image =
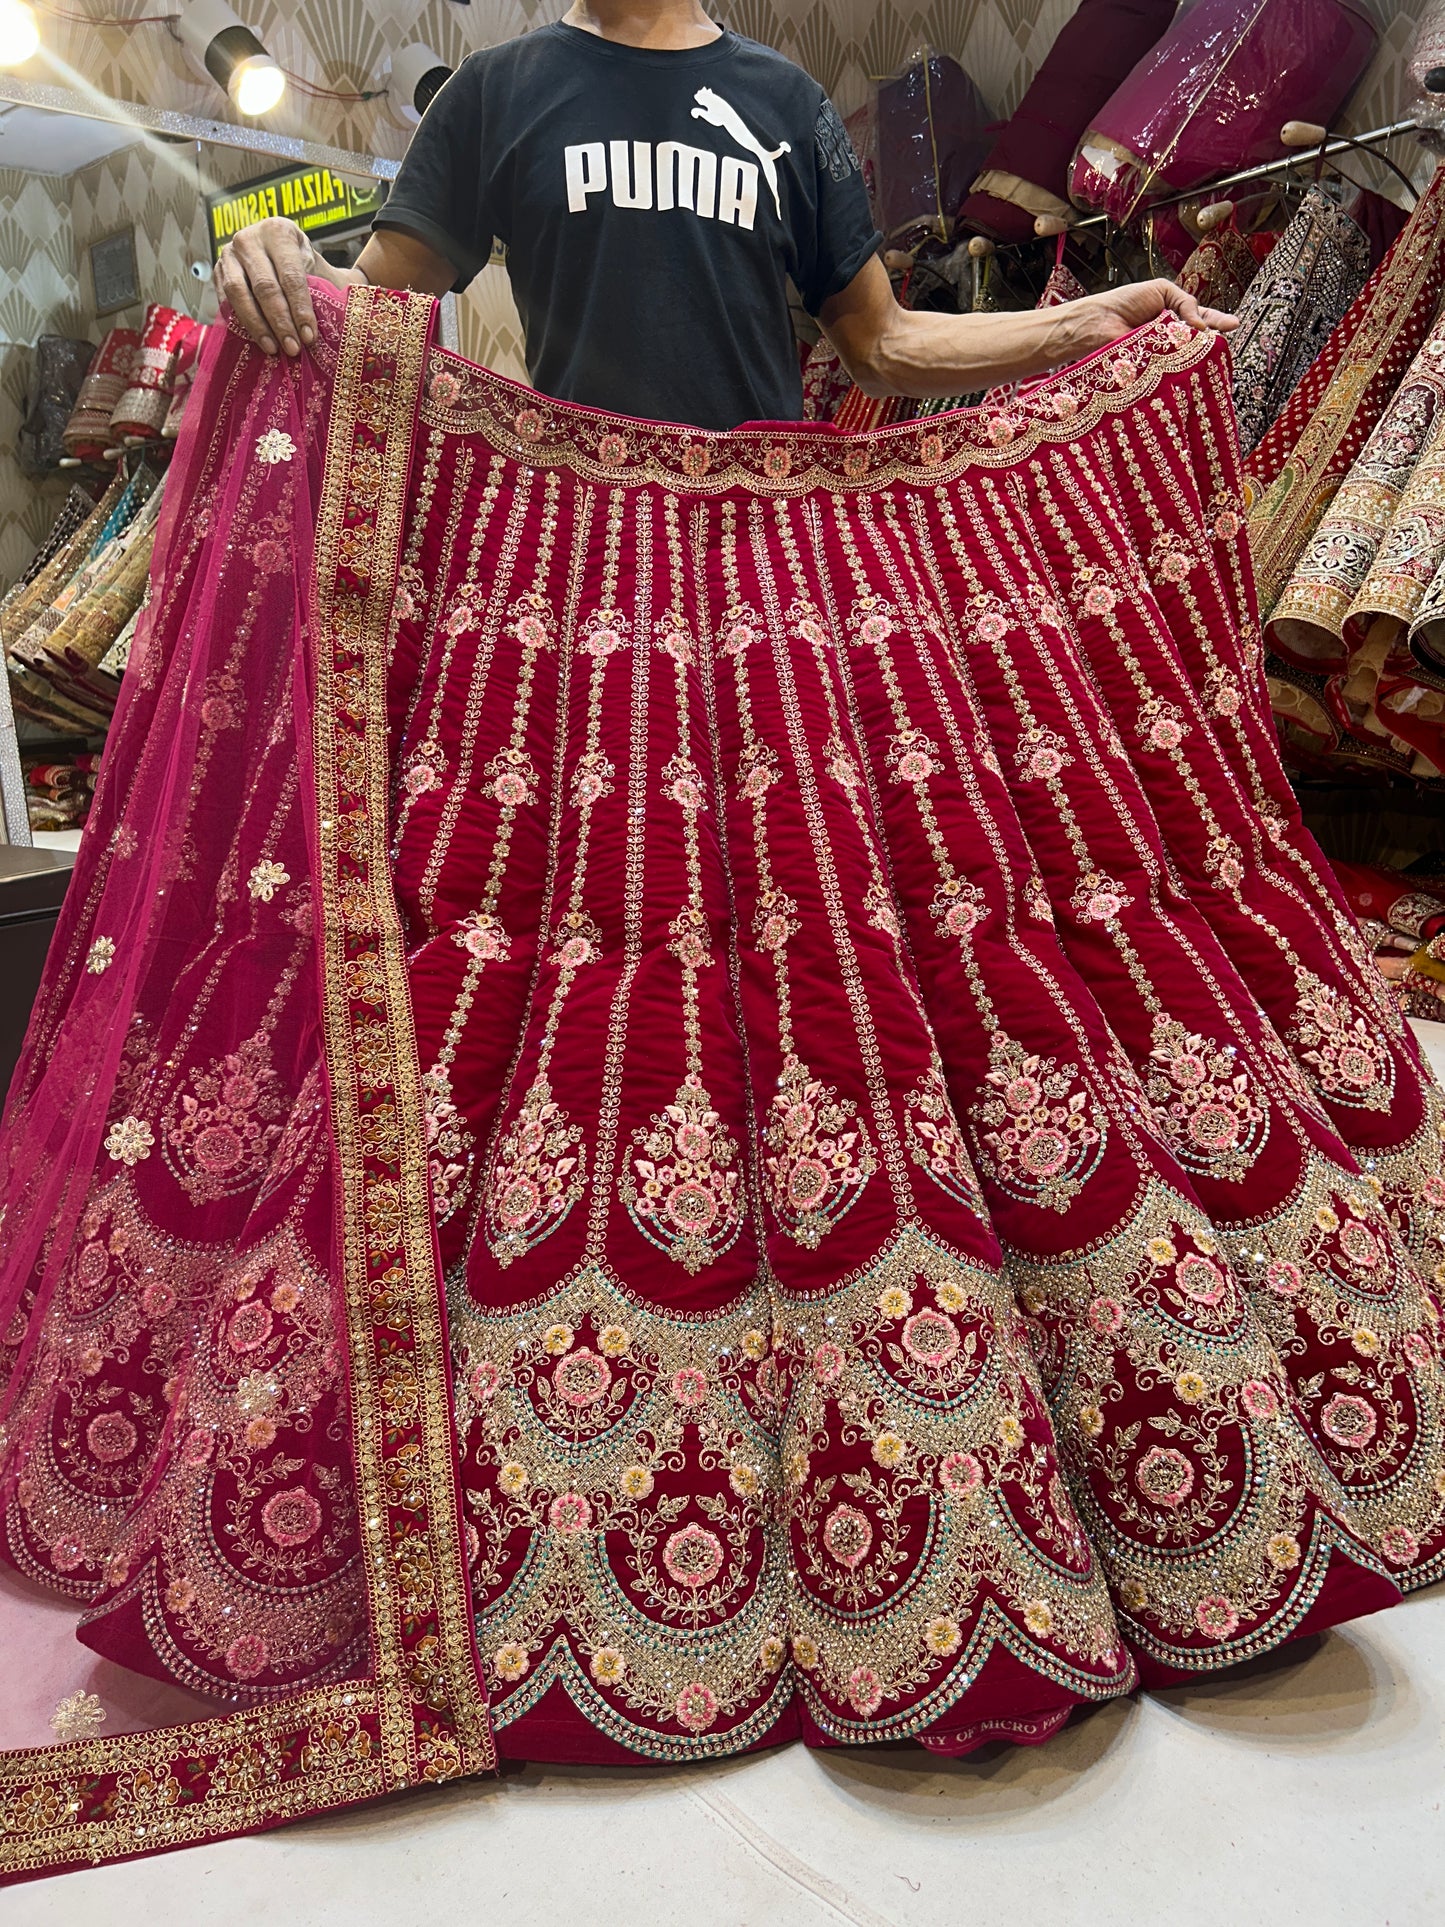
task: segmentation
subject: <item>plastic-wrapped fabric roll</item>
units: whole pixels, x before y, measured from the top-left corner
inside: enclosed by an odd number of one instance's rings
[[[1175,0],[1084,0],[1061,30],[1018,106],[999,135],[959,212],[959,223],[1009,243],[1031,239],[1038,215],[1068,215],[1071,210],[1066,197],[1068,169],[1077,141],[1121,81],[1164,33],[1175,10]]]
[[[83,462],[99,462],[114,443],[111,418],[130,381],[134,358],[141,344],[138,331],[127,328],[113,328],[98,348],[80,388],[76,404],[62,435],[67,454]]]
[[[110,423],[113,439],[160,440],[171,400],[171,367],[177,348],[195,332],[197,325],[190,317],[162,304],[153,304],[147,309],[139,344],[132,363],[130,383],[115,405]]]
[[[904,70],[875,84],[866,107],[850,117],[847,130],[857,148],[875,219],[891,244],[921,230],[944,236],[990,145],[990,111],[972,78],[949,56],[931,52],[912,61]]]
[[[1230,170],[1277,158],[1285,152],[1279,137],[1282,123],[1293,118],[1328,125],[1361,77],[1378,41],[1370,18],[1345,0],[1197,0],[1180,12],[1169,29],[1100,110],[1080,144],[1069,175],[1069,196],[1079,206],[1104,211],[1122,225],[1146,212],[1149,201],[1196,187]],[[1172,220],[1158,233],[1165,249],[1184,229]]]

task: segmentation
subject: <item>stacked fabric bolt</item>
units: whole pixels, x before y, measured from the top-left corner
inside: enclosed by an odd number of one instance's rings
[[[0,626],[15,709],[34,721],[61,732],[89,734],[105,730],[118,696],[125,655],[114,656],[144,598],[161,497],[158,476],[143,467],[127,480],[118,477],[68,539],[56,545],[49,561],[0,606]]]
[[[117,402],[111,418],[111,435],[121,440],[160,440],[172,400],[172,369],[181,348],[197,333],[198,323],[174,309],[157,303],[148,307],[132,366],[129,385]]]
[[[129,328],[114,328],[103,340],[82,383],[76,404],[62,435],[67,455],[85,464],[101,461],[113,443],[111,424],[112,414],[128,386],[135,357],[141,344],[138,332]]]
[[[50,746],[33,759],[25,759],[26,799],[31,831],[55,831],[83,827],[88,816],[95,786],[99,756],[93,752],[75,751],[58,761],[56,747]],[[41,755],[51,760],[38,760]]]

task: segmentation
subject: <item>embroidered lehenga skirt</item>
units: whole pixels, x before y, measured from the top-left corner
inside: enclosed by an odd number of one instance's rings
[[[1300,819],[1279,764],[1264,690],[1223,345],[1166,321],[1008,402],[857,437],[797,426],[695,434],[548,403],[435,348],[425,299],[325,291],[317,355],[276,365],[218,330],[192,397],[115,735],[8,1118],[2,1517],[17,1626],[46,1588],[74,1603],[64,1645],[155,1681],[143,1714],[69,1694],[57,1746],[0,1760],[1,1851],[33,1869],[203,1837],[517,1759],[694,1761],[796,1737],[820,1746],[911,1739],[942,1753],[1050,1735],[1077,1705],[1205,1674],[1396,1598],[1445,1568],[1445,1458],[1434,1288],[1442,1222],[1441,1102]]]

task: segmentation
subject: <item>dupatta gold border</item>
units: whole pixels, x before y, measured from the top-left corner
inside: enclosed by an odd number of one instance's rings
[[[365,288],[349,295],[330,420],[316,547],[314,759],[321,873],[317,880],[326,1052],[341,1192],[341,1258],[350,1354],[354,1457],[373,1647],[372,1674],[194,1724],[0,1754],[0,1878],[15,1879],[248,1833],[409,1786],[489,1770],[496,1762],[474,1651],[458,1510],[444,1308],[430,1210],[422,1092],[387,845],[386,640],[407,505],[411,443],[436,304]],[[380,1012],[389,1060],[384,1079],[361,1083],[355,1045],[359,1023],[375,1028]]]

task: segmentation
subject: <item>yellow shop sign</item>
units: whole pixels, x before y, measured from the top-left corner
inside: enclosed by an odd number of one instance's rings
[[[229,190],[206,197],[207,220],[213,259],[238,231],[268,217],[280,217],[296,221],[312,239],[323,239],[367,223],[385,199],[385,185],[379,182],[356,183],[323,167],[299,167],[268,175]]]

